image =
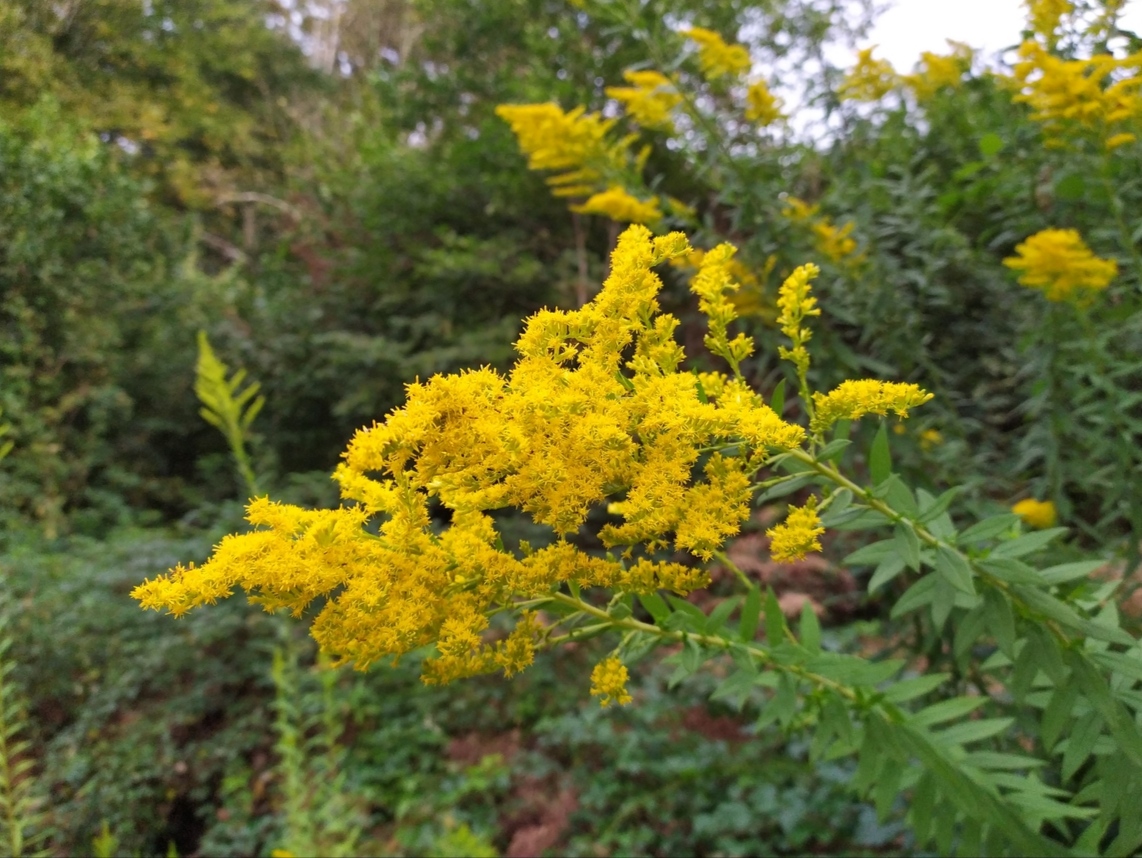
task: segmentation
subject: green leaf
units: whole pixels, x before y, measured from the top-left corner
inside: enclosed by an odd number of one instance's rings
[[[948,721],[964,717],[988,701],[987,697],[956,697],[936,703],[912,715],[910,719],[913,724],[924,727],[928,727]]]
[[[822,448],[816,455],[818,461],[826,462],[836,458],[852,443],[847,439],[838,438],[831,441]]]
[[[921,775],[913,792],[909,815],[917,846],[923,847],[927,842],[937,795],[934,777],[930,771],[924,771]]]
[[[722,681],[710,695],[711,700],[723,699],[729,701],[739,712],[756,685],[757,673],[756,669],[739,669]]]
[[[899,704],[918,697],[924,696],[942,685],[950,678],[950,674],[944,673],[938,673],[907,679],[896,683],[884,691],[884,697],[889,702]]]
[[[722,600],[711,612],[705,623],[704,630],[706,634],[716,635],[723,629],[730,615],[742,599],[738,595]]]
[[[1059,536],[1067,532],[1066,528],[1058,527],[1026,534],[1010,541],[1000,543],[991,552],[991,557],[1017,558],[1034,552],[1042,548]]]
[[[666,622],[671,613],[670,609],[664,600],[656,593],[649,594],[640,594],[638,598],[643,607],[652,618],[656,624],[661,625]]]
[[[799,635],[801,645],[814,655],[820,652],[821,631],[818,619],[810,603],[806,601],[802,608],[799,626]]]
[[[758,587],[752,586],[746,595],[740,616],[739,631],[739,639],[747,643],[753,641],[760,621],[761,595]]]
[[[945,491],[934,501],[926,503],[922,503],[916,520],[920,523],[925,523],[935,518],[945,512],[955,498],[963,489],[963,487],[954,487]]]
[[[771,646],[779,646],[786,638],[786,626],[784,616],[777,599],[771,589],[767,589],[764,606],[766,625],[766,638]]]
[[[872,445],[869,456],[869,466],[871,478],[874,485],[878,485],[888,478],[891,472],[892,464],[886,422],[882,421]]]
[[[891,618],[895,619],[908,613],[931,603],[936,595],[935,588],[939,577],[934,574],[929,574],[916,581],[901,597],[893,607],[890,614]]]
[[[1073,173],[1063,177],[1056,182],[1054,190],[1057,197],[1064,200],[1080,200],[1086,193],[1086,180],[1081,174]]]
[[[779,381],[775,387],[771,397],[770,408],[780,416],[784,410],[786,383],[784,378]]]
[[[856,565],[871,565],[878,564],[889,557],[896,555],[897,547],[893,538],[879,541],[863,547],[849,554],[842,560],[842,564],[847,566]]]
[[[1068,724],[1078,696],[1079,690],[1077,684],[1071,683],[1055,689],[1044,711],[1041,722],[1041,740],[1048,751],[1052,750]]]
[[[984,158],[992,158],[1004,148],[1005,142],[999,134],[992,132],[988,132],[981,137],[979,143],[979,151]]]
[[[1000,650],[1010,658],[1014,658],[1015,628],[1014,614],[1009,599],[992,589],[988,589],[984,592],[986,627],[995,638]]]
[[[962,544],[987,540],[999,535],[1008,531],[1020,521],[1020,517],[1014,514],[1006,513],[986,518],[969,527],[960,533],[958,542]]]
[[[964,557],[959,552],[941,545],[937,548],[936,563],[936,572],[956,589],[965,593],[974,595],[975,591],[970,567]]]
[[[1012,584],[1037,584],[1041,582],[1038,571],[1021,561],[1010,558],[987,558],[977,561],[980,568],[984,571]]]
[[[1004,771],[1032,769],[1044,766],[1046,761],[1039,758],[1001,752],[985,751],[976,751],[968,754],[963,761],[964,765],[986,770],[1000,770]]]
[[[899,575],[905,569],[905,562],[899,555],[895,554],[881,562],[870,579],[867,592],[871,595],[887,583]]]
[[[757,496],[753,503],[759,507],[762,503],[789,495],[813,483],[819,478],[813,474],[802,474],[792,476],[772,486]]]
[[[1080,578],[1087,577],[1092,572],[1106,565],[1106,561],[1097,560],[1082,561],[1056,565],[1040,571],[1039,575],[1042,580],[1049,584],[1055,585],[1068,582]]]
[[[974,720],[955,725],[932,735],[938,743],[946,745],[964,745],[983,740],[991,737],[1006,730],[1014,723],[1014,719],[1009,717],[1000,717]]]
[[[805,668],[809,671],[831,680],[852,686],[874,686],[891,678],[903,667],[903,660],[896,659],[874,662],[855,656],[837,653],[822,653],[806,662]]]
[[[920,558],[920,544],[918,536],[911,526],[901,522],[896,525],[893,541],[898,552],[908,566],[914,570],[919,571],[921,563]]]
[[[1103,719],[1098,712],[1090,711],[1080,718],[1068,738],[1066,748],[1063,755],[1062,778],[1064,783],[1073,776],[1089,756],[1094,747],[1095,743],[1102,732]]]

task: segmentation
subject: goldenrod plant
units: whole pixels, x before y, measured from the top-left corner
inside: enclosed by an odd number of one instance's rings
[[[592,674],[591,691],[604,704],[636,704],[626,691],[627,665],[656,646],[679,645],[677,678],[688,676],[713,659],[727,657],[732,668],[714,694],[734,700],[762,694],[760,722],[810,732],[814,757],[859,757],[854,789],[871,795],[884,814],[903,793],[918,843],[969,854],[1066,854],[1068,849],[1128,854],[1142,842],[1142,796],[1128,786],[1142,776],[1141,697],[1142,647],[1120,627],[1108,587],[1086,578],[1101,561],[1058,563],[1051,545],[1063,528],[1021,533],[1017,515],[1000,515],[964,527],[951,516],[955,490],[936,496],[909,488],[894,471],[884,424],[860,468],[850,458],[849,427],[868,416],[906,416],[930,397],[915,385],[859,380],[800,401],[807,426],[784,418],[787,405],[750,387],[734,364],[754,349],[749,337],[730,337],[728,246],[706,256],[691,285],[710,321],[706,347],[726,360],[730,372],[687,372],[673,317],[660,311],[657,267],[691,251],[683,233],[656,236],[636,224],[621,234],[601,293],[580,311],[541,310],[526,322],[511,371],[471,370],[409,385],[406,405],[356,434],[335,474],[344,502],[338,509],[310,510],[255,497],[247,509],[253,532],[225,537],[206,564],[178,567],[133,591],[142,606],[179,615],[242,589],[266,610],[318,608],[311,632],[324,652],[361,669],[430,646],[422,679],[438,684],[495,671],[511,676],[529,667],[537,650],[605,634],[616,643]],[[818,549],[825,530],[883,530],[886,536],[849,556],[850,565],[875,567],[869,590],[908,582],[893,610],[935,633],[954,628],[953,675],[909,668],[902,659],[873,660],[824,648],[817,616],[806,606],[794,631],[777,604],[722,551],[757,502],[801,490],[807,497],[770,533],[775,557],[796,558]],[[801,376],[814,306],[810,268],[792,274],[780,291],[794,345],[786,354]],[[555,537],[546,548],[504,543],[494,515],[505,508],[521,511]],[[707,613],[683,597],[708,585],[714,564],[731,571],[740,591]],[[1017,723],[1041,721],[1041,741],[1022,742]],[[577,543],[588,531],[605,549],[591,553]],[[450,524],[433,525],[432,508],[447,510]]]

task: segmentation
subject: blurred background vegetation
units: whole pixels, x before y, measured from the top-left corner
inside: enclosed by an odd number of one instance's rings
[[[199,417],[194,371],[200,329],[229,366],[245,368],[267,398],[250,443],[253,468],[272,497],[320,506],[337,503],[329,475],[351,433],[399,404],[405,382],[467,366],[506,366],[521,319],[543,306],[575,306],[599,283],[617,229],[601,219],[571,214],[526,165],[496,104],[551,101],[601,110],[624,69],[647,62],[637,29],[618,28],[562,0],[64,0],[0,0],[0,408],[11,448],[0,467],[0,562],[9,648],[0,701],[22,698],[26,792],[40,805],[35,846],[53,854],[381,854],[410,855],[908,853],[898,807],[883,820],[847,792],[847,763],[805,764],[807,748],[749,720],[697,679],[668,690],[669,668],[650,664],[637,679],[637,706],[615,713],[584,699],[589,644],[547,655],[516,682],[488,679],[437,690],[420,685],[417,658],[363,675],[324,670],[299,630],[234,602],[178,622],[141,612],[127,594],[144,577],[207,554],[213,541],[240,526],[245,491],[223,437]],[[1084,549],[1128,555],[1142,533],[1142,498],[1129,488],[1142,412],[1120,392],[1142,389],[1137,298],[1112,305],[1123,324],[1095,332],[1107,366],[1040,349],[1044,310],[998,263],[1025,236],[1052,223],[1095,224],[1084,232],[1098,250],[1112,196],[1131,213],[1142,204],[1137,153],[1104,168],[1095,154],[1043,150],[1034,125],[995,76],[979,73],[916,112],[902,102],[864,110],[834,95],[843,73],[824,61],[824,43],[852,44],[869,24],[869,9],[839,0],[675,0],[670,14],[737,38],[773,68],[818,63],[804,98],[832,129],[827,136],[776,135],[716,199],[703,172],[674,148],[656,145],[648,168],[671,194],[697,207],[712,234],[729,234],[766,273],[811,257],[825,268],[820,297],[829,318],[815,362],[822,388],[851,373],[917,382],[937,394],[895,451],[919,486],[962,485],[975,508],[994,511],[1027,494],[1053,498]],[[894,646],[881,606],[832,563],[769,564],[754,532],[738,552],[796,611],[811,598],[835,639],[873,649]],[[862,261],[829,258],[779,209],[792,193],[853,228]],[[751,377],[773,379],[773,302],[779,272],[759,286],[750,321],[762,347]],[[1115,413],[1089,391],[1092,373],[1120,393]],[[1036,366],[1047,360],[1072,368],[1046,391]],[[679,281],[666,296],[685,317],[687,296]],[[1048,400],[1067,404],[1041,436]]]

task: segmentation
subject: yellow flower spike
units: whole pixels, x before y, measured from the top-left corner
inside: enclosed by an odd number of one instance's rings
[[[623,104],[626,111],[636,122],[647,128],[673,133],[674,127],[671,117],[672,112],[683,100],[671,81],[662,73],[651,70],[626,70],[623,75],[625,80],[633,86],[626,87],[606,87],[605,94]]]
[[[585,203],[571,207],[572,212],[601,215],[617,222],[626,223],[654,224],[661,220],[663,216],[656,197],[644,202],[633,196],[620,187],[613,186],[606,191],[592,195]]]
[[[911,383],[886,382],[875,380],[848,380],[827,394],[813,393],[814,409],[811,430],[815,433],[824,432],[839,420],[844,419],[854,420],[868,414],[884,416],[891,412],[906,418],[909,409],[920,406],[933,398],[932,394]]]
[[[955,89],[961,84],[964,74],[970,70],[974,53],[969,45],[951,40],[947,40],[953,52],[947,55],[940,55],[929,52],[923,52],[915,73],[901,77],[902,82],[911,89],[917,100],[922,103],[931,99],[935,94],[944,89]]]
[[[1045,39],[1048,44],[1053,45],[1057,40],[1057,31],[1063,17],[1072,13],[1074,9],[1072,0],[1024,0],[1028,10],[1028,23],[1031,30]]]
[[[1055,526],[1057,522],[1057,511],[1054,503],[1050,501],[1042,501],[1029,498],[1018,502],[1012,507],[1012,512],[1019,516],[1029,526],[1038,529],[1047,529]]]
[[[698,45],[698,57],[700,66],[707,79],[713,81],[725,76],[739,76],[749,71],[752,63],[747,49],[742,45],[726,43],[719,34],[706,28],[694,27],[681,33]]]
[[[611,655],[596,665],[592,672],[591,679],[591,695],[600,697],[600,705],[604,708],[612,704],[627,705],[633,700],[626,687],[629,680],[629,674],[628,670],[618,657]]]
[[[1088,299],[1094,293],[1105,289],[1117,274],[1117,262],[1095,256],[1075,229],[1047,229],[1035,234],[1016,246],[1016,255],[1003,260],[1003,265],[1020,272],[1019,284],[1042,291],[1047,299],[1054,302]]]
[[[746,93],[746,108],[744,114],[746,119],[762,127],[768,126],[784,118],[781,108],[783,102],[771,92],[766,81],[762,78],[750,85]]]
[[[770,541],[770,553],[773,559],[780,562],[789,562],[803,559],[808,553],[821,551],[822,547],[818,537],[826,531],[821,525],[817,509],[817,499],[812,495],[804,507],[790,506],[788,516],[784,522],[766,531]]]
[[[821,271],[816,265],[809,263],[799,267],[784,281],[779,291],[778,305],[780,312],[777,322],[782,331],[793,343],[793,348],[779,347],[779,356],[795,364],[799,377],[803,379],[810,365],[810,356],[804,345],[811,337],[811,331],[802,325],[808,317],[821,315],[816,300],[811,294],[811,282]]]
[[[852,100],[870,102],[878,101],[895,88],[899,84],[899,79],[892,65],[887,60],[875,59],[872,55],[876,45],[859,51],[857,62],[846,75],[838,91],[838,96],[843,100]]]

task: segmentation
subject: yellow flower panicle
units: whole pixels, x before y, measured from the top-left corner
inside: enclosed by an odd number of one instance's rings
[[[934,397],[916,385],[909,383],[886,382],[875,380],[851,380],[843,382],[827,395],[819,392],[813,394],[814,412],[811,428],[814,433],[824,432],[840,419],[857,419],[868,414],[884,416],[891,412],[901,417],[908,417],[908,411],[929,401]]]
[[[818,251],[836,264],[846,260],[859,261],[857,254],[857,241],[851,236],[856,226],[850,221],[839,227],[832,223],[831,219],[819,214],[820,209],[819,205],[810,205],[797,197],[787,196],[782,212],[783,216],[794,222],[807,224],[814,237],[814,243]]]
[[[811,280],[820,274],[820,269],[811,263],[799,267],[785,280],[779,291],[778,305],[780,312],[777,322],[783,332],[793,343],[793,348],[779,347],[780,358],[793,362],[800,378],[805,376],[810,363],[810,356],[805,346],[811,337],[811,330],[803,325],[807,318],[821,314],[815,297],[811,295]]]
[[[578,213],[601,215],[620,223],[636,223],[652,225],[662,220],[663,214],[656,198],[646,201],[640,200],[616,185],[605,191],[594,194],[586,200],[583,204],[572,206],[571,210]]]
[[[607,280],[593,302],[577,311],[541,311],[528,320],[516,346],[519,357],[508,375],[484,368],[410,384],[405,403],[382,422],[357,431],[335,473],[344,506],[334,510],[309,510],[257,498],[246,511],[254,532],[225,537],[205,564],[177,569],[137,587],[133,595],[146,607],[180,614],[243,589],[267,610],[288,609],[298,616],[314,602],[321,606],[311,631],[322,649],[360,667],[434,643],[437,653],[424,664],[425,682],[443,682],[496,669],[510,675],[529,665],[543,632],[534,616],[522,612],[506,638],[491,640],[488,616],[521,600],[544,596],[567,582],[646,593],[662,588],[683,594],[709,583],[704,569],[643,559],[626,566],[619,558],[590,556],[563,539],[583,527],[590,509],[608,504],[620,520],[599,531],[605,545],[671,546],[707,558],[735,533],[748,515],[751,475],[772,452],[802,445],[805,430],[783,421],[742,382],[725,379],[714,397],[702,395],[695,375],[677,371],[684,354],[672,338],[678,320],[659,312],[657,296],[662,284],[653,267],[691,252],[681,233],[657,237],[636,224],[620,235]],[[557,541],[539,550],[506,551],[489,512],[510,506],[555,532]],[[715,255],[700,289],[713,307],[728,286]],[[702,476],[692,474],[703,448],[740,444],[740,456],[710,456]],[[451,523],[441,531],[433,529],[428,508],[433,501],[451,512]]]
[[[726,242],[702,255],[698,272],[691,282],[691,291],[699,297],[699,308],[708,317],[709,331],[704,341],[712,353],[721,356],[731,364],[736,374],[741,361],[754,351],[753,339],[741,333],[731,341],[728,335],[728,327],[737,317],[736,307],[726,294],[735,291],[741,286],[734,278],[733,257],[737,249]]]
[[[605,94],[623,104],[626,111],[633,119],[645,128],[673,132],[672,111],[682,102],[682,97],[668,77],[659,72],[651,70],[626,70],[623,77],[632,86],[626,87],[606,87]]]
[[[1114,148],[1135,139],[1131,132],[1114,130],[1114,126],[1124,121],[1137,118],[1142,111],[1138,91],[1142,83],[1142,52],[1120,59],[1107,54],[1098,54],[1087,60],[1065,60],[1054,55],[1037,42],[1027,40],[1020,48],[1020,60],[1014,67],[1014,78],[1020,89],[1014,100],[1026,103],[1033,109],[1032,119],[1043,123],[1049,146],[1064,146],[1071,128],[1077,128],[1105,136],[1107,148]]]
[[[971,68],[973,53],[971,47],[963,43],[947,40],[952,52],[946,55],[940,55],[929,52],[923,52],[917,69],[913,74],[900,77],[904,84],[910,88],[918,101],[922,103],[929,100],[942,90],[958,88],[964,76]]]
[[[595,666],[591,676],[591,695],[600,697],[600,703],[603,708],[612,704],[625,705],[629,704],[633,699],[627,690],[627,683],[629,679],[629,672],[625,665],[615,656],[610,656]]]
[[[876,45],[868,48],[858,51],[857,63],[847,73],[838,91],[839,97],[843,100],[850,100],[870,102],[878,101],[899,85],[899,79],[892,65],[886,60],[873,58]]]
[[[1057,40],[1057,31],[1063,18],[1073,12],[1074,8],[1072,0],[1024,0],[1028,10],[1028,27],[1037,35],[1041,36],[1050,45],[1054,45]]]
[[[770,126],[784,118],[781,99],[772,93],[764,79],[759,79],[750,85],[746,93],[746,106],[744,114],[746,119],[762,127]]]
[[[1117,262],[1095,256],[1075,229],[1047,229],[1035,234],[1016,246],[1016,255],[1003,260],[1004,265],[1020,272],[1019,281],[1022,285],[1041,290],[1047,299],[1054,302],[1081,301],[1106,288],[1117,273]]]
[[[748,50],[742,45],[726,43],[719,34],[706,28],[694,27],[681,33],[698,45],[698,60],[703,73],[709,80],[713,81],[726,76],[741,76],[751,69],[751,61]]]
[[[1019,516],[1030,527],[1038,529],[1045,529],[1053,527],[1057,524],[1057,511],[1054,503],[1050,501],[1042,501],[1029,498],[1018,502],[1012,507],[1012,512]]]
[[[821,524],[817,509],[815,496],[811,496],[805,507],[789,507],[789,514],[784,522],[766,531],[770,541],[770,553],[773,559],[783,563],[803,559],[808,553],[820,551],[822,547],[819,538],[825,531]]]

